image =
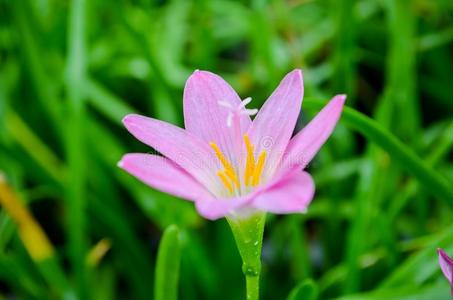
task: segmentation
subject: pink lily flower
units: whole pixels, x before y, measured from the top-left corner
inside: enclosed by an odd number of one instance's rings
[[[143,116],[132,114],[125,117],[123,122],[128,131],[139,140],[158,151],[161,155],[134,153],[126,154],[119,163],[120,167],[151,187],[194,202],[199,213],[206,218],[212,220],[227,216],[236,217],[243,217],[257,211],[266,211],[278,214],[304,212],[314,196],[315,187],[312,177],[303,170],[315,155],[332,132],[340,116],[346,98],[343,94],[335,96],[307,126],[291,139],[300,112],[303,96],[303,80],[301,70],[295,70],[287,74],[259,111],[245,108],[251,99],[241,100],[232,87],[219,76],[209,72],[196,70],[189,78],[185,85],[183,104],[184,108],[185,130],[165,122]],[[258,113],[252,122],[250,116]]]
[[[444,275],[447,279],[449,282],[451,286],[451,293],[453,297],[453,259],[448,256],[445,252],[445,251],[439,248],[436,250],[438,251],[439,259],[439,264]]]

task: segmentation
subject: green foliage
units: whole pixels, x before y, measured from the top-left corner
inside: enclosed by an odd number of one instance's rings
[[[164,232],[159,246],[156,264],[154,292],[154,299],[159,300],[173,300],[178,299],[178,287],[179,269],[181,252],[180,233],[178,227],[174,225],[170,225]]]
[[[301,283],[294,288],[291,292],[287,299],[288,300],[314,300],[318,299],[318,288],[314,282],[310,279],[306,279]]]
[[[336,131],[308,168],[318,188],[307,214],[279,217],[268,215],[263,243],[260,296],[266,299],[338,299],[450,299],[450,289],[437,264],[436,247],[442,247],[453,255],[452,202],[453,87],[451,80],[453,65],[453,1],[410,0],[316,1],[280,0],[237,1],[217,0],[138,0],[134,1],[80,0],[62,1],[0,0],[0,169],[14,190],[20,194],[54,245],[56,255],[49,261],[36,262],[28,255],[9,216],[0,207],[0,299],[140,299],[175,299],[177,290],[181,299],[241,299],[245,296],[241,259],[226,220],[211,222],[198,217],[191,203],[148,188],[115,166],[124,153],[151,151],[128,134],[120,120],[131,111],[182,125],[182,93],[185,81],[194,69],[208,69],[226,78],[243,98],[253,96],[251,107],[259,107],[286,72],[297,67],[304,69],[305,97],[299,124],[302,128],[333,94],[348,93],[347,107]],[[86,263],[86,257],[100,239],[111,240],[111,249],[91,268]],[[174,296],[162,294],[164,290],[174,292]]]

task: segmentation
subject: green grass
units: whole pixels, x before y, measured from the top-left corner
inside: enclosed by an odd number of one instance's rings
[[[244,299],[245,289],[240,257],[225,219],[210,223],[197,215],[191,203],[150,189],[115,166],[124,153],[150,150],[130,136],[120,123],[125,114],[135,112],[182,125],[182,92],[186,78],[196,69],[208,69],[226,78],[243,98],[252,96],[254,108],[261,105],[285,73],[297,67],[304,71],[305,97],[299,126],[307,122],[333,94],[348,93],[347,108],[332,137],[308,168],[318,186],[315,198],[306,215],[268,216],[264,237],[260,296],[264,299],[360,299],[450,299],[448,283],[439,270],[435,248],[442,247],[453,255],[452,209],[453,201],[453,108],[451,79],[453,67],[453,5],[451,1],[409,0],[320,1],[276,0],[233,1],[220,0],[126,1],[0,0],[0,169],[18,195],[24,199],[54,245],[57,253],[48,261],[34,261],[23,246],[13,220],[0,208],[0,298],[37,299],[136,299],[166,299],[168,291],[182,299]],[[103,237],[112,241],[110,249],[95,266],[85,264],[88,253]],[[166,227],[168,232],[160,248],[159,242]]]

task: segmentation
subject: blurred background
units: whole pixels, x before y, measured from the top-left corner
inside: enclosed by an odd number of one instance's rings
[[[182,91],[186,79],[196,69],[210,70],[223,76],[243,98],[253,96],[251,107],[260,107],[285,73],[295,68],[303,68],[306,100],[327,100],[336,93],[347,93],[347,105],[375,120],[379,130],[395,136],[451,189],[453,178],[452,150],[453,136],[453,0],[334,0],[329,1],[279,0],[230,1],[220,0],[128,0],[114,1],[0,0],[0,173],[0,299],[153,299],[157,251],[163,230],[173,223],[180,229],[176,243],[170,244],[176,266],[168,272],[176,276],[180,256],[179,299],[244,299],[245,291],[240,258],[225,219],[213,222],[198,217],[192,204],[150,189],[115,166],[125,152],[148,152],[149,148],[135,140],[120,123],[126,113],[137,112],[182,126]],[[309,167],[318,188],[315,198],[306,215],[268,216],[265,232],[261,289],[262,299],[285,299],[294,287],[310,278],[321,299],[450,299],[450,289],[437,264],[437,246],[453,254],[452,200],[410,174],[407,164],[343,120],[331,138]],[[298,127],[302,127],[320,108],[303,108]]]

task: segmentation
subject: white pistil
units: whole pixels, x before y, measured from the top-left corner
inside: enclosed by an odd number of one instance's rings
[[[218,101],[218,104],[223,107],[227,108],[229,111],[228,113],[226,122],[228,127],[231,127],[233,123],[234,118],[240,115],[245,115],[252,116],[258,113],[258,109],[247,109],[246,106],[247,105],[252,101],[252,97],[247,97],[247,98],[241,101],[241,102],[238,106],[234,107],[229,102],[223,101]]]
[[[241,110],[240,114],[245,114],[251,116],[256,115],[258,113],[258,109],[246,109],[242,111]]]
[[[248,105],[252,100],[252,98],[250,97],[248,97],[244,99],[238,107],[241,108],[241,109],[246,107],[246,105]]]

